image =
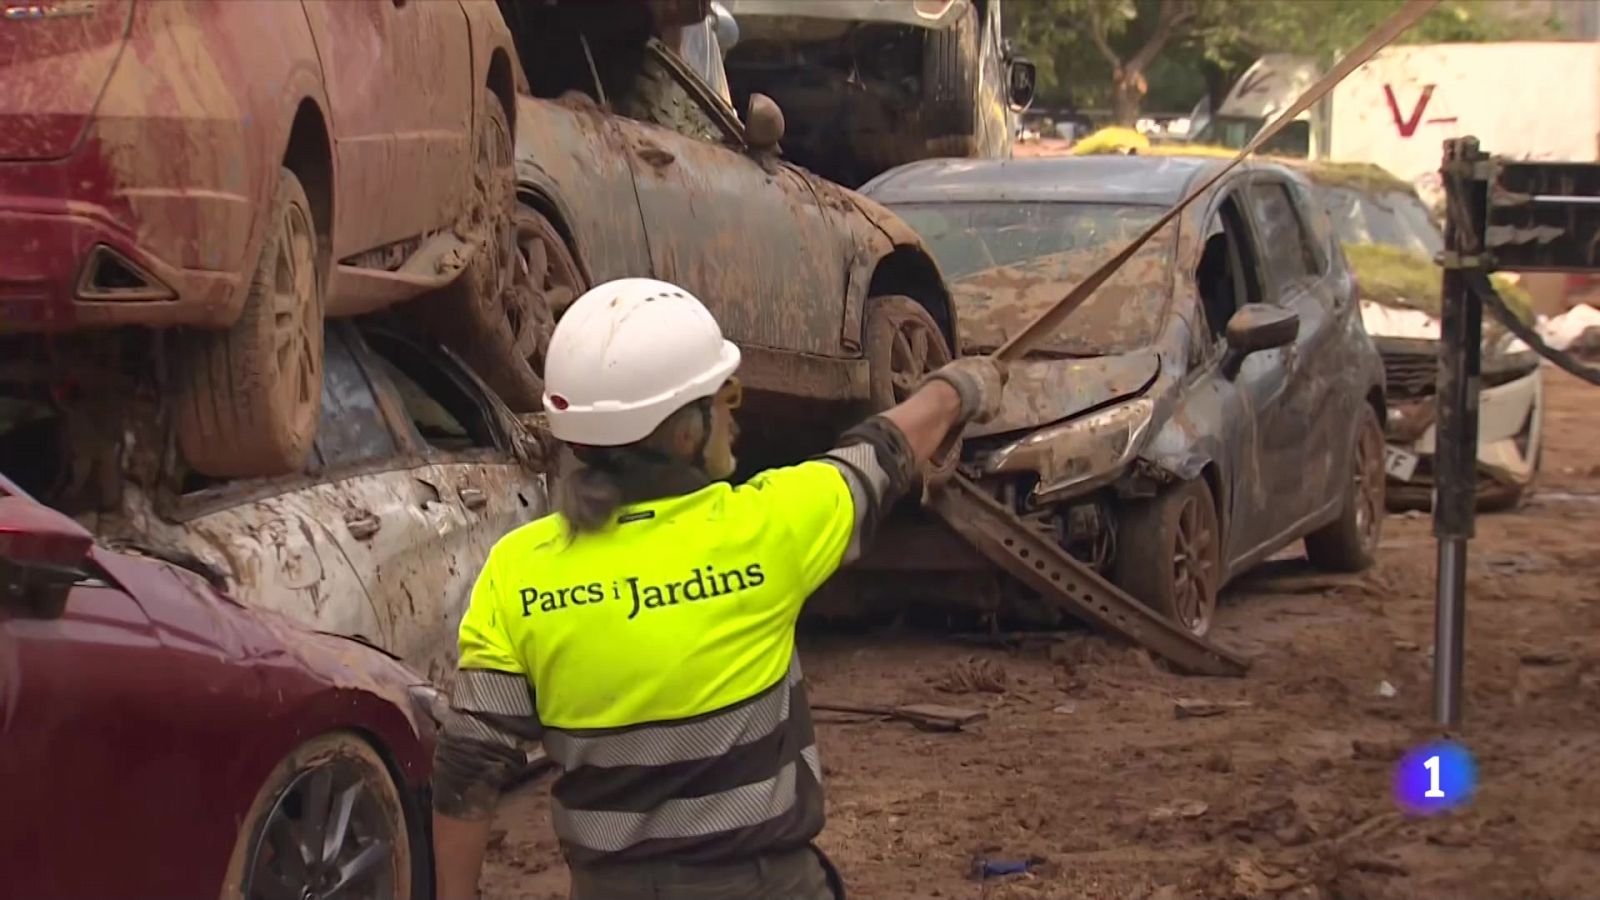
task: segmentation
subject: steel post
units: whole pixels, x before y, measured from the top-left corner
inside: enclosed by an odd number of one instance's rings
[[[1483,158],[1475,138],[1446,141],[1443,168],[1447,215],[1444,237],[1441,340],[1438,368],[1434,504],[1434,533],[1438,542],[1434,672],[1434,711],[1437,724],[1451,728],[1460,724],[1466,602],[1466,571],[1469,541],[1474,535],[1482,306],[1468,287],[1463,269],[1485,267],[1483,230],[1487,217],[1487,183],[1480,178],[1476,164]]]

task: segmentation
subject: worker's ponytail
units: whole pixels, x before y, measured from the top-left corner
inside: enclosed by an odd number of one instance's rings
[[[622,505],[695,492],[711,482],[702,467],[706,439],[710,429],[708,405],[693,402],[670,415],[654,432],[642,441],[629,445],[601,447],[569,445],[563,455],[553,498],[554,509],[566,519],[575,535],[604,530]],[[681,442],[685,435],[698,447],[695,461],[676,458],[668,449]]]
[[[611,519],[623,501],[623,491],[616,472],[597,459],[587,461],[580,459],[570,451],[563,454],[561,470],[556,482],[553,500],[554,510],[565,518],[575,533],[586,533],[601,530]]]

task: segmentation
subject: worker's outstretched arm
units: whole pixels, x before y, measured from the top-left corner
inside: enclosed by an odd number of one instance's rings
[[[839,469],[849,489],[854,521],[843,555],[825,561],[826,574],[839,564],[852,562],[863,553],[878,525],[913,483],[915,473],[969,421],[986,421],[998,413],[1007,374],[1003,363],[980,356],[954,361],[932,374],[922,386],[903,402],[845,432],[835,447],[821,458]]]
[[[985,357],[968,357],[949,363],[931,375],[921,388],[904,401],[882,414],[904,434],[917,467],[928,461],[954,431],[958,431],[969,421],[986,421],[998,413],[1007,373],[1004,363]]]

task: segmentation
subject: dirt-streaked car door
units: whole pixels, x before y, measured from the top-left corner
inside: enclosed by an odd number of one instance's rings
[[[520,460],[515,445],[520,438],[514,418],[464,365],[441,349],[383,332],[368,332],[367,367],[383,403],[405,419],[398,427],[408,455],[386,485],[379,486],[368,507],[382,524],[393,518],[412,527],[399,542],[383,536],[381,530],[365,539],[352,530],[341,537],[342,547],[357,569],[374,573],[366,588],[380,610],[388,609],[407,648],[405,661],[437,682],[446,679],[455,666],[457,629],[474,584],[493,544],[506,534],[547,511],[544,476]]]
[[[372,496],[404,494],[408,479],[391,474],[402,448],[358,358],[350,325],[330,326],[326,337],[322,410],[308,473],[289,477],[213,484],[182,495],[171,510],[157,511],[150,497],[136,490],[125,494],[125,523],[96,522],[102,533],[114,528],[142,543],[188,551],[216,568],[228,579],[230,590],[242,602],[284,614],[307,628],[361,638],[403,657],[416,640],[383,611],[371,592],[371,572],[356,567],[340,545],[349,530],[365,528],[373,517]],[[391,526],[389,538],[399,538],[406,530]]]
[[[742,151],[742,130],[736,118],[674,53],[656,42],[647,55],[640,89],[620,104],[618,126],[626,142],[649,241],[654,276],[685,286],[709,307],[730,339],[743,344],[831,356],[841,355],[839,324],[844,318],[846,275],[851,256],[843,226],[802,174],[776,160],[759,161]]]
[[[519,95],[516,125],[516,167],[519,187],[554,207],[570,231],[579,256],[593,284],[651,272],[649,244],[623,142],[613,117],[607,116],[590,98],[576,93],[560,102]]]
[[[470,37],[466,15],[457,0],[351,2],[347,0],[302,0],[323,68],[338,175],[333,252],[335,260],[428,231],[452,220],[467,200],[476,86],[473,82]]]
[[[1285,394],[1260,422],[1265,449],[1263,473],[1269,491],[1286,516],[1285,527],[1324,508],[1332,499],[1333,471],[1344,471],[1352,410],[1333,393],[1339,381],[1329,367],[1338,337],[1328,296],[1320,283],[1329,261],[1317,254],[1310,231],[1285,179],[1271,173],[1255,172],[1244,193],[1261,242],[1267,302],[1295,313],[1300,321],[1297,339],[1283,356]]]

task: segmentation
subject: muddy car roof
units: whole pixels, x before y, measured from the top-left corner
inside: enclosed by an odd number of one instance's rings
[[[938,159],[909,164],[884,173],[859,190],[886,206],[900,203],[986,201],[1085,202],[1172,206],[1199,176],[1222,165],[1225,161],[1201,157],[1104,155],[1100,156],[1028,158],[1007,160]]]

